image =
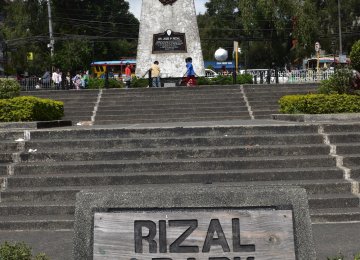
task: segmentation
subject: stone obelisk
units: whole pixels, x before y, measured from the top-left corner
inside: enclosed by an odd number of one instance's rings
[[[204,76],[204,65],[195,8],[194,0],[143,0],[142,4],[140,24],[139,39],[137,54],[137,60],[136,75],[140,77],[144,75],[154,61],[159,61],[160,65],[162,78],[177,78],[182,77],[186,73],[185,60],[188,57],[192,57],[195,71],[197,75]]]

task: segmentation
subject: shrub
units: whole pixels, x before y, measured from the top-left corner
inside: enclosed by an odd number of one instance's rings
[[[44,121],[59,120],[64,115],[63,102],[40,98],[27,96],[18,97],[11,99],[4,99],[0,100],[0,122],[8,122],[31,121]]]
[[[294,95],[286,96],[282,97],[279,101],[281,113],[296,114],[302,113],[309,114],[320,114],[343,113],[351,113],[360,112],[360,97],[355,95],[339,94],[328,95],[320,94],[310,94],[306,95]]]
[[[350,70],[345,68],[343,69],[337,69],[333,75],[327,80],[323,80],[320,84],[320,86],[318,92],[322,94],[350,94],[354,93],[354,91],[352,87],[353,76],[353,72]]]
[[[103,89],[105,86],[105,79],[94,78],[90,78],[89,81],[89,89]],[[111,78],[110,80],[109,78],[109,88],[122,88],[124,87],[124,83],[120,80],[115,79]]]
[[[251,74],[247,74],[247,73],[245,74],[241,74],[237,76],[237,83],[240,84],[253,84],[253,76]]]
[[[149,80],[144,78],[133,77],[131,83],[131,87],[134,88],[146,88],[149,84]]]
[[[33,257],[31,248],[24,243],[19,243],[11,244],[8,242],[3,243],[5,244],[0,245],[0,259],[3,260],[51,260],[44,254],[39,254]]]
[[[233,76],[230,75],[226,76],[220,75],[215,78],[213,78],[199,77],[197,80],[198,85],[230,85],[234,84],[233,80]],[[253,79],[252,75],[248,74],[241,74],[237,75],[237,84],[251,84],[253,83]]]
[[[350,57],[351,63],[352,66],[355,70],[360,71],[360,40],[356,41],[358,42],[355,42],[350,53]]]
[[[16,80],[12,79],[4,79],[0,78],[0,99],[7,99],[16,97],[20,95],[20,85]]]

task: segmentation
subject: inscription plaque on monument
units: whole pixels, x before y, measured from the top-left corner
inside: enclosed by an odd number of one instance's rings
[[[185,211],[177,210],[119,212],[109,213],[95,213],[94,222],[94,260],[109,259],[146,260],[239,260],[274,259],[291,260],[296,259],[295,252],[293,221],[292,210],[284,210],[256,209],[252,210],[240,209],[214,209],[210,210],[204,209],[189,209]]]
[[[152,52],[155,53],[176,53],[187,52],[186,41],[185,33],[181,33],[170,31],[172,30],[167,30],[166,32],[158,34],[153,35],[153,48]]]

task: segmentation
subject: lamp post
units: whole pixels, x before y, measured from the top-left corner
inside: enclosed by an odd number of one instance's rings
[[[341,54],[342,55],[343,50],[342,49],[342,37],[341,22],[341,11],[340,13],[341,5],[340,0],[338,0],[338,16],[339,32],[339,58]]]

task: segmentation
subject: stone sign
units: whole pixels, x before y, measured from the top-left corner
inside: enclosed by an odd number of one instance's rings
[[[236,260],[305,259],[309,260],[316,259],[312,236],[306,193],[304,189],[291,187],[287,188],[274,186],[270,187],[263,186],[249,187],[238,185],[210,185],[179,184],[175,185],[165,185],[133,186],[123,187],[119,190],[107,190],[102,192],[84,191],[77,194],[75,218],[74,259],[100,260],[104,259],[141,260]]]
[[[185,33],[179,33],[170,31],[172,30],[167,30],[166,32],[158,34],[153,35],[153,48],[152,53],[174,53],[187,52],[186,44],[186,40]]]
[[[220,259],[275,259],[290,260],[295,259],[295,251],[292,210],[245,210],[241,209],[197,210],[193,209],[184,211],[175,210],[107,213],[96,213],[94,220],[94,259],[106,259],[110,256],[115,256],[119,259],[147,260],[158,259],[165,259],[169,260],[176,259]]]

